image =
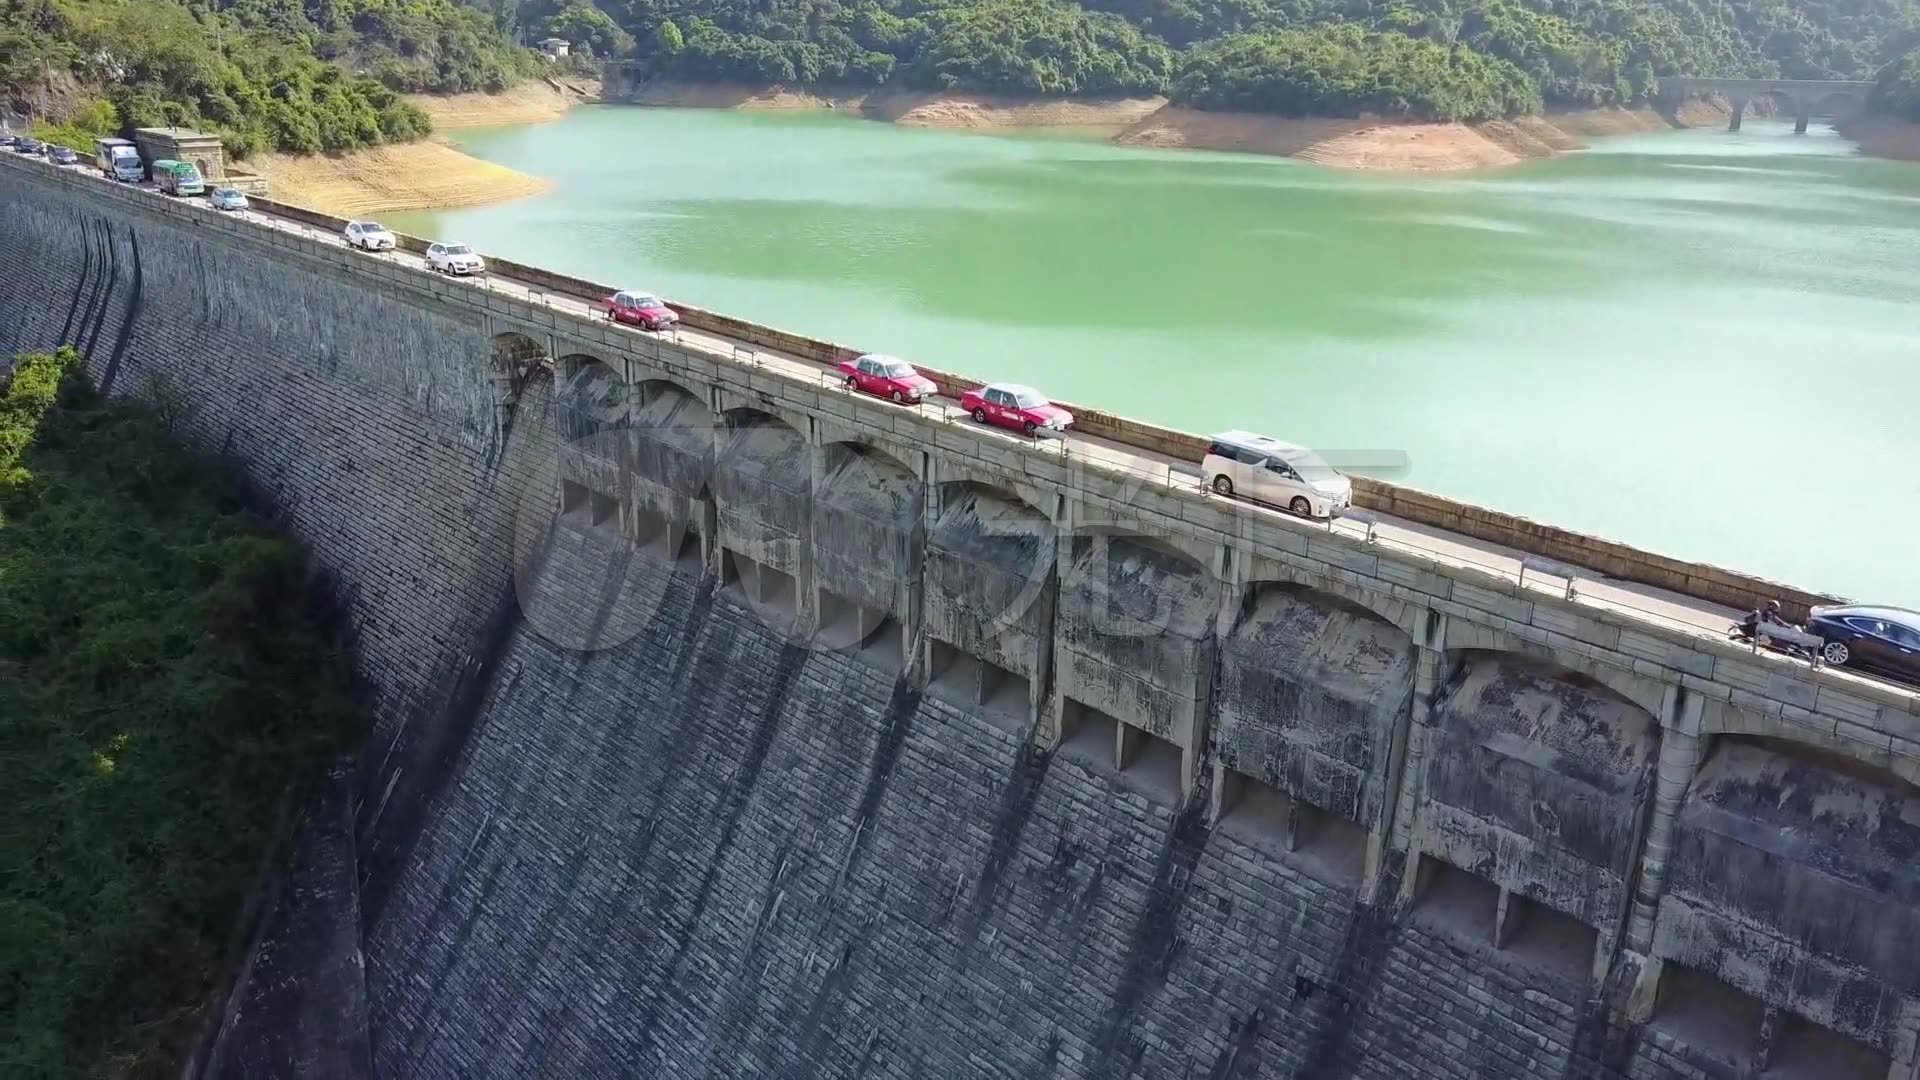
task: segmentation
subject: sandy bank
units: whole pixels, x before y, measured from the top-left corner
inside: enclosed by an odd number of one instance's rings
[[[626,100],[641,105],[774,111],[826,109],[850,110],[866,117],[909,126],[956,129],[983,129],[1025,127],[1072,127],[1117,133],[1166,105],[1163,97],[1103,99],[1029,99],[987,94],[875,90],[796,89],[778,86],[758,87],[735,84],[696,84],[656,81]]]
[[[1100,100],[1034,100],[984,94],[846,90],[657,81],[622,100],[650,106],[772,110],[838,109],[906,126],[982,130],[1034,127],[1076,128],[1131,146],[1201,149],[1291,156],[1331,167],[1399,171],[1448,171],[1499,167],[1581,148],[1583,137],[1666,129],[1673,124],[1654,110],[1597,109],[1477,124],[1401,122],[1376,119],[1285,118],[1262,114],[1208,112],[1172,106],[1159,97]]]
[[[558,119],[577,103],[597,97],[599,89],[595,82],[570,78],[556,80],[535,80],[496,94],[474,93],[451,95],[406,94],[406,100],[427,113],[437,131],[471,127],[536,124]]]
[[[1122,132],[1115,141],[1128,145],[1282,154],[1332,167],[1398,171],[1451,171],[1500,167],[1584,148],[1583,138],[1656,131],[1725,121],[1726,110],[1712,102],[1696,101],[1685,105],[1674,119],[1652,109],[1607,108],[1561,112],[1479,123],[1426,123],[1372,119],[1285,118],[1261,114],[1203,112],[1169,105]]]
[[[1399,171],[1447,171],[1500,167],[1578,147],[1578,142],[1544,123],[1530,118],[1489,124],[1395,122],[1370,119],[1285,118],[1259,114],[1201,111],[1168,106],[1128,128],[1115,139],[1119,144],[1163,148],[1183,148],[1285,155],[1331,167]]]
[[[249,159],[244,166],[268,178],[272,198],[344,217],[363,216],[404,209],[445,209],[506,201],[545,191],[550,182],[468,156],[449,145],[430,140],[333,155],[269,155]]]

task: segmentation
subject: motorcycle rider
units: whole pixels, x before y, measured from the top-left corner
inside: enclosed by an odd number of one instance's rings
[[[1742,627],[1748,637],[1757,637],[1761,623],[1768,623],[1778,627],[1791,628],[1782,616],[1780,603],[1776,600],[1769,600],[1764,606],[1749,613],[1742,621]]]

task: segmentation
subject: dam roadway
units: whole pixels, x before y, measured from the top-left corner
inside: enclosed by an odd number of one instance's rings
[[[1919,1076],[1920,695],[1727,644],[1732,609],[1780,591],[1791,605],[1820,598],[1378,484],[1358,487],[1380,520],[1322,525],[1207,495],[1191,469],[1195,437],[1077,407],[1083,434],[1038,444],[971,424],[944,401],[912,410],[844,393],[827,363],[847,350],[689,307],[678,338],[613,327],[588,304],[598,285],[502,262],[490,285],[430,275],[415,258],[344,251],[329,219],[290,207],[243,220],[40,163],[0,157],[0,349],[77,343],[107,393],[181,390],[179,424],[240,462],[333,579],[356,634],[376,730],[322,799],[225,1011],[207,1075],[458,1075],[1255,1077],[1668,1078]],[[1683,583],[1674,590],[1525,567],[1531,550]]]
[[[1359,516],[1334,521],[1327,527],[1450,566],[1495,574],[1537,591],[1565,595],[1568,586],[1566,568],[1581,569],[1574,590],[1576,602],[1724,641],[1729,625],[1746,612],[1663,589],[1609,580],[1569,564],[1523,575],[1523,563],[1530,553],[1425,526],[1382,512],[1363,511]],[[1039,453],[1052,443],[1063,458],[1095,463],[1148,484],[1191,490],[1210,497],[1197,458],[1179,457],[1075,430],[1040,444]],[[721,363],[742,363],[823,388],[840,388],[843,380],[836,368],[741,339],[684,324],[667,335],[676,344],[698,351]],[[604,319],[604,310],[584,297],[516,279],[510,271],[456,279],[460,285],[489,291],[579,319]],[[966,425],[975,436],[997,438],[1014,445],[1033,442],[1019,436],[973,424],[954,395],[934,395],[919,405],[886,406],[918,413],[930,421]],[[317,242],[347,248],[339,229],[312,224],[312,216],[294,217],[268,209],[250,209],[233,216]],[[361,255],[429,273],[423,252],[396,250]],[[1297,520],[1279,510],[1251,503],[1240,503],[1247,513],[1270,519]],[[1843,678],[1875,681],[1856,672],[1835,672]],[[654,337],[638,328],[618,327],[621,332]],[[607,285],[603,296],[632,285]],[[1018,381],[1018,373],[1002,373],[1007,381]],[[1247,427],[1261,428],[1258,418],[1250,418]]]

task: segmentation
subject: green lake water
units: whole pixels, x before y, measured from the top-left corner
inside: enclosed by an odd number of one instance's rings
[[[387,218],[391,226],[955,371],[1032,383],[1060,397],[1199,432],[1239,426],[1303,443],[1384,478],[1668,553],[1864,599],[1920,606],[1920,168],[1871,159],[1831,132],[1749,122],[1744,132],[1687,131],[1597,140],[1590,151],[1495,172],[1437,177],[1336,172],[1281,158],[1125,149],[1087,140],[907,130],[848,116],[602,107],[582,109],[551,125],[457,133],[470,153],[555,181],[552,192],[507,206]]]

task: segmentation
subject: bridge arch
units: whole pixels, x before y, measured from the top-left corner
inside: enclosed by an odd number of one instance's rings
[[[1700,720],[1700,735],[1711,741],[1725,738],[1765,740],[1779,752],[1790,752],[1788,748],[1797,747],[1806,753],[1848,759],[1862,768],[1880,770],[1908,784],[1920,786],[1920,760],[1894,753],[1888,748],[1845,738],[1834,732],[1797,724],[1780,716],[1753,712],[1724,701],[1710,700],[1705,703]]]
[[[1577,948],[1572,970],[1586,977],[1611,947],[1639,853],[1638,825],[1664,737],[1655,714],[1579,671],[1529,653],[1470,647],[1449,652],[1455,668],[1434,697],[1431,732],[1422,761],[1422,801],[1418,807],[1415,846],[1435,861],[1421,864],[1415,892],[1468,886],[1483,895],[1497,944],[1501,935],[1493,898],[1497,890],[1525,899],[1529,921],[1543,912]]]
[[[1456,676],[1470,653],[1506,653],[1571,672],[1596,684],[1655,717],[1662,716],[1668,688],[1664,682],[1599,660],[1557,653],[1551,646],[1530,641],[1510,632],[1459,619],[1451,619],[1447,625],[1443,671]]]
[[[1872,1003],[1914,987],[1907,943],[1920,933],[1920,915],[1909,900],[1920,888],[1920,789],[1911,778],[1793,740],[1762,734],[1712,734],[1676,811],[1662,895],[1654,913],[1651,954],[1682,969],[1720,1000],[1728,1016],[1761,1017],[1760,1005],[1783,1010],[1884,1054],[1894,1040],[1893,1024]],[[1766,942],[1767,964],[1753,965],[1744,950],[1699,949],[1694,942],[1728,940]],[[1828,1062],[1831,1075],[1880,1075]],[[1770,977],[1782,969],[1796,972],[1791,981]],[[1829,1041],[1830,1049],[1846,1055],[1849,1044]],[[1730,1031],[1750,1043],[1758,1031]]]
[[[1845,120],[1865,111],[1868,103],[1866,93],[1853,89],[1823,91],[1811,96],[1806,111],[1811,117]]]
[[[575,353],[561,357],[556,365],[558,377],[555,398],[555,406],[562,438],[574,441],[588,440],[628,426],[631,417],[628,385],[610,364],[591,354]]]
[[[1013,733],[1027,736],[1041,692],[1053,638],[1056,531],[1051,517],[1014,486],[970,479],[949,479],[934,486],[933,515],[928,523],[923,574],[924,628],[928,644],[929,688],[972,706]]]
[[[1220,646],[1212,742],[1216,758],[1215,814],[1226,824],[1255,813],[1261,803],[1282,806],[1296,826],[1303,813],[1320,841],[1334,841],[1346,830],[1346,842],[1321,842],[1320,851],[1356,877],[1365,848],[1364,837],[1354,840],[1351,829],[1384,831],[1389,786],[1400,781],[1386,769],[1396,732],[1412,706],[1417,656],[1413,638],[1377,612],[1342,595],[1290,580],[1261,579],[1247,583]]]

